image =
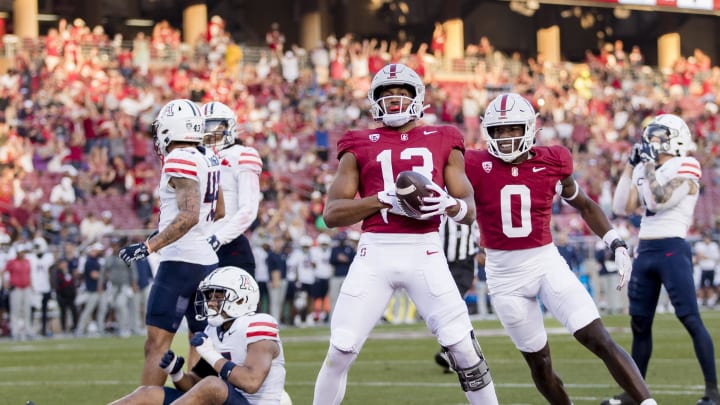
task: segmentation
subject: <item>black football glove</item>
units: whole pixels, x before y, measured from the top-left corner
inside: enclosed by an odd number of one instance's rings
[[[135,261],[143,259],[150,255],[146,242],[141,242],[143,243],[138,243],[129,245],[121,249],[118,254],[121,259],[128,265]]]

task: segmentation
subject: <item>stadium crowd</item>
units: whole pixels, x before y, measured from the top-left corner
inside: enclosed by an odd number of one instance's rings
[[[488,37],[467,47],[464,59],[450,61],[444,56],[441,43],[425,44],[332,36],[310,50],[287,44],[278,25],[268,31],[266,48],[250,48],[233,42],[221,19],[212,18],[207,33],[191,48],[179,41],[179,32],[164,22],[158,24],[149,38],[140,32],[128,47],[121,37],[108,38],[100,28],[89,28],[79,18],[68,24],[64,19],[39,42],[27,42],[11,52],[14,63],[0,78],[0,270],[11,260],[30,260],[33,276],[30,282],[13,286],[5,276],[0,303],[0,334],[8,334],[8,289],[30,288],[35,298],[27,302],[46,316],[53,300],[62,312],[61,332],[84,334],[88,323],[77,307],[89,304],[92,292],[102,293],[107,287],[103,256],[112,254],[122,239],[141,240],[156,227],[158,211],[156,189],[160,164],[148,132],[159,106],[174,98],[189,98],[199,104],[219,100],[235,110],[242,128],[242,143],[257,149],[263,161],[261,206],[251,233],[257,256],[279,259],[255,273],[259,284],[271,288],[276,282],[272,271],[291,284],[312,284],[317,274],[294,267],[293,255],[314,244],[319,249],[330,240],[356,239],[356,229],[328,229],[322,220],[325,192],[335,172],[335,142],[347,128],[372,125],[366,97],[372,75],[388,62],[400,62],[414,68],[427,85],[425,123],[454,123],[463,131],[467,148],[484,148],[479,121],[484,108],[497,92],[510,89],[531,99],[538,113],[539,144],[565,146],[573,153],[578,184],[611,215],[612,189],[648,117],[665,112],[681,115],[691,127],[697,144],[694,154],[704,167],[702,196],[696,212],[695,238],[706,230],[718,239],[712,195],[720,195],[718,108],[720,89],[720,71],[699,48],[666,71],[645,65],[637,46],[627,52],[619,40],[587,53],[586,63],[548,64],[541,55],[507,55],[493,47]],[[587,227],[558,199],[554,226],[568,241],[567,259],[582,278],[595,273],[607,274],[604,257],[598,257],[595,269],[586,268],[597,249]],[[322,298],[297,305],[288,289],[286,311],[276,308],[273,316],[287,324],[303,325],[325,319],[330,306]],[[125,336],[140,328],[141,297],[151,276],[152,261],[126,282],[135,303],[125,326],[114,329]],[[632,242],[640,216],[614,221],[625,238]],[[99,333],[104,331],[106,307],[117,303],[98,299]],[[53,333],[43,324],[19,337]],[[600,306],[618,298],[592,291]],[[587,281],[587,287],[594,291],[600,283]],[[72,323],[66,324],[65,311],[72,313]],[[318,260],[331,261],[328,253]]]

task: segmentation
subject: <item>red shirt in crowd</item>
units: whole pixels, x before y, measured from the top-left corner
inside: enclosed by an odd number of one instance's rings
[[[30,262],[24,256],[24,254],[20,254],[20,256],[8,261],[4,270],[9,274],[9,282],[11,287],[18,288],[27,288],[31,286],[31,273]]]

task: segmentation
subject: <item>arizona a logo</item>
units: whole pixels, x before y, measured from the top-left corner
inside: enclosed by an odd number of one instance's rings
[[[369,135],[369,138],[371,142],[377,142],[379,140],[380,136],[380,134],[374,133]]]
[[[482,163],[482,167],[483,169],[486,173],[490,173],[491,170],[493,165],[491,161],[485,161],[483,162]]]

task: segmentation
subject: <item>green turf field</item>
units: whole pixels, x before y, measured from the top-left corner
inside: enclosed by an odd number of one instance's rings
[[[28,399],[37,405],[66,405],[104,404],[134,389],[139,380],[142,362],[143,337],[133,337],[128,339],[110,338],[56,339],[27,342],[0,341],[0,405],[24,405]],[[351,371],[344,404],[413,404],[467,404],[454,374],[443,374],[432,359],[437,346],[422,324],[397,326],[383,325],[377,327]],[[648,380],[659,404],[675,405],[694,404],[703,392],[703,380],[693,353],[690,338],[676,319],[670,315],[658,315],[654,330],[655,342]],[[554,363],[565,383],[575,404],[597,404],[603,398],[619,390],[600,361],[585,350],[553,320],[547,320],[547,326],[552,333],[550,339]],[[501,404],[545,404],[534,387],[522,357],[514,348],[497,321],[477,321],[475,325],[483,349],[488,358]],[[327,348],[328,328],[319,327],[308,329],[285,329],[281,331],[287,363],[287,389],[296,405],[311,404],[314,381]],[[613,335],[622,346],[629,350],[631,337],[627,328],[628,318],[622,315],[603,318]],[[717,354],[720,343],[720,311],[705,311],[702,316],[715,340]],[[177,351],[185,353],[186,345],[179,341],[173,346]]]

